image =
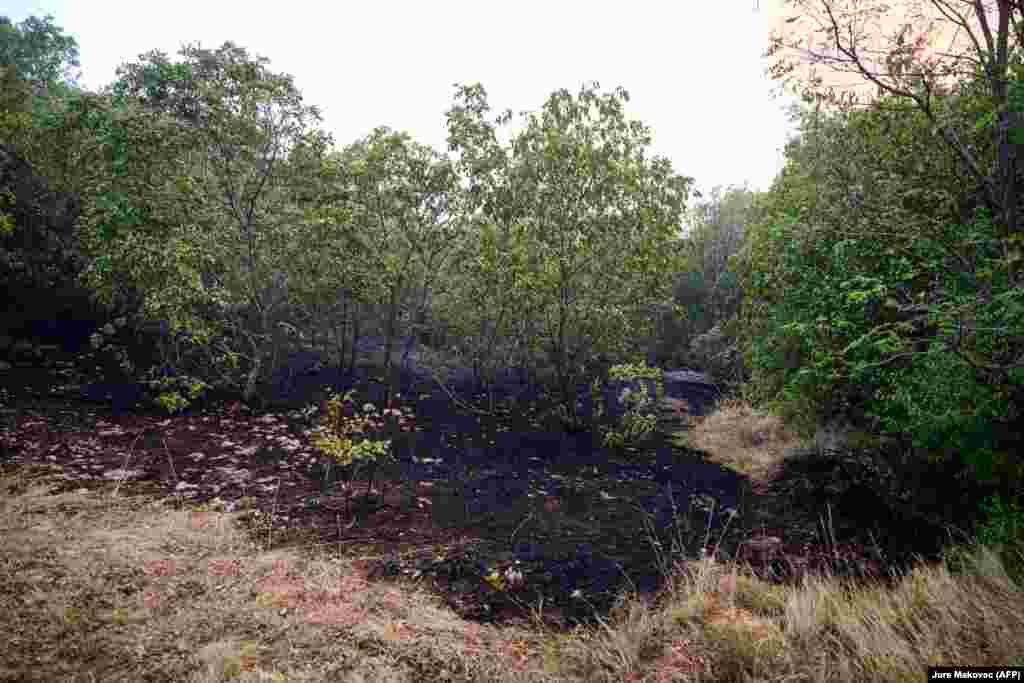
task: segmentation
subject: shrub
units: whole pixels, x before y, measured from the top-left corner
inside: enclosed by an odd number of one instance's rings
[[[202,397],[209,388],[208,384],[194,377],[186,375],[168,376],[149,380],[147,384],[152,392],[156,394],[152,401],[170,414],[178,413],[190,406],[192,402]]]
[[[371,403],[364,404],[361,412],[356,412],[353,399],[354,389],[343,395],[335,394],[325,404],[320,424],[314,431],[313,447],[329,458],[331,463],[350,470],[346,489],[354,480],[359,468],[365,464],[375,465],[392,457],[390,440],[379,439],[376,435],[382,431],[388,418],[396,419],[399,427],[404,431],[411,429],[411,413],[391,407],[381,412]],[[373,468],[367,480],[367,491],[372,486]]]
[[[337,464],[344,467],[351,466],[365,460],[374,460],[387,456],[390,442],[370,439],[365,436],[367,432],[382,428],[383,424],[373,404],[365,404],[363,414],[357,414],[353,408],[353,399],[354,389],[343,395],[335,395],[326,402],[323,419],[320,427],[315,430],[314,447],[331,458]]]
[[[977,539],[979,543],[991,547],[999,553],[1010,576],[1019,584],[1024,577],[1024,509],[1015,501],[1007,501],[997,494],[987,498],[980,504],[980,508],[986,519],[977,529]]]
[[[616,450],[622,450],[641,442],[653,434],[657,426],[657,407],[664,395],[663,370],[652,367],[642,364],[623,364],[612,366],[609,371],[609,381],[627,384],[618,395],[618,401],[625,410],[616,425],[608,426],[603,429],[603,445]],[[600,385],[596,380],[591,386],[591,395],[595,400],[595,414],[600,415],[611,412],[609,406],[601,407],[597,397],[601,395]],[[654,397],[651,396],[646,380],[653,381],[654,387]],[[636,383],[636,388],[627,385]]]
[[[690,363],[701,369],[716,381],[734,389],[743,386],[748,378],[734,333],[735,323],[724,325],[716,325],[706,332],[693,338],[690,344]]]

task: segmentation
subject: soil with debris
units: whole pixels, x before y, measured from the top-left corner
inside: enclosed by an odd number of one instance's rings
[[[391,439],[393,459],[346,489],[344,471],[328,465],[309,443],[314,420],[295,409],[256,413],[231,402],[210,403],[171,418],[138,404],[134,389],[88,382],[77,374],[72,356],[49,357],[47,367],[15,366],[0,374],[0,464],[60,464],[71,487],[100,486],[172,496],[189,505],[205,504],[247,510],[245,518],[255,536],[270,545],[311,545],[357,559],[370,576],[431,582],[463,616],[486,620],[520,619],[543,603],[545,618],[556,624],[572,624],[607,612],[623,588],[653,593],[672,563],[708,548],[729,559],[752,534],[778,536],[781,547],[757,569],[767,579],[785,581],[818,569],[858,577],[886,577],[890,569],[857,537],[821,540],[812,492],[784,500],[775,488],[754,487],[746,477],[709,461],[703,454],[674,447],[667,436],[687,425],[680,405],[699,415],[710,407],[717,394],[698,374],[668,373],[665,394],[677,401],[663,414],[656,437],[632,452],[611,453],[590,433],[568,433],[553,415],[554,400],[540,389],[509,379],[492,396],[482,397],[464,372],[443,388],[434,373],[407,366],[401,372],[400,407],[410,409],[411,420],[391,420],[382,436]],[[357,404],[382,401],[384,388],[374,368],[362,367],[347,376],[330,369],[291,373],[281,406],[298,408],[333,391],[356,389]],[[485,400],[496,408],[487,414],[478,407]],[[806,516],[799,520],[800,501],[808,503]]]

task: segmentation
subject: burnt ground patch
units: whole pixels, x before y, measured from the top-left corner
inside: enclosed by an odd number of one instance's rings
[[[694,452],[672,445],[667,436],[685,425],[668,416],[655,436],[633,452],[611,453],[590,433],[567,433],[553,414],[554,400],[541,388],[510,379],[485,398],[467,379],[443,388],[430,376],[406,367],[399,381],[400,404],[415,413],[415,428],[405,432],[390,424],[384,436],[392,440],[393,460],[373,471],[372,486],[365,470],[346,495],[342,470],[329,468],[309,444],[310,420],[288,410],[354,387],[357,401],[381,401],[385,392],[378,368],[364,366],[347,375],[328,368],[296,378],[274,412],[248,412],[232,404],[210,405],[173,418],[119,405],[82,402],[80,390],[62,381],[51,368],[20,368],[9,384],[0,431],[0,449],[9,465],[50,464],[61,466],[69,479],[134,489],[145,483],[188,505],[207,503],[248,510],[243,517],[261,543],[315,546],[358,559],[374,577],[432,582],[463,616],[486,620],[519,619],[541,604],[552,623],[574,623],[608,611],[623,588],[652,593],[674,561],[691,558],[712,545],[722,559],[733,557],[752,534],[777,534],[785,543],[772,564],[760,568],[767,579],[786,581],[818,568],[853,576],[884,576],[887,571],[880,557],[846,525],[840,537],[825,539],[817,529],[821,511],[792,505],[799,492],[784,480],[766,489]],[[703,412],[715,398],[713,388],[693,382],[669,381],[666,392]]]

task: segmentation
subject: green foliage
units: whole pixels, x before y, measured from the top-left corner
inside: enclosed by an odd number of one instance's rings
[[[32,125],[32,118],[30,108],[32,93],[30,85],[12,67],[0,65],[0,132],[4,140],[16,144],[22,140]]]
[[[65,35],[60,27],[53,24],[53,16],[41,18],[30,16],[18,24],[13,24],[9,18],[0,16],[0,140],[13,145],[21,155],[30,158],[34,166],[39,164],[32,151],[33,143],[40,141],[38,127],[42,121],[60,111],[64,102],[78,92],[77,74],[72,67],[79,67],[77,42],[73,37]]]
[[[153,402],[170,414],[175,414],[189,407],[193,401],[200,399],[210,387],[207,383],[194,377],[186,376],[165,377],[151,380],[147,383],[156,396]]]
[[[42,18],[30,16],[18,24],[13,24],[6,16],[0,16],[0,66],[14,68],[26,80],[40,86],[52,85],[64,82],[74,83],[77,78],[71,67],[79,67],[77,42],[73,37],[65,35],[62,28],[53,24],[53,17],[49,15]]]
[[[653,434],[657,427],[658,409],[664,394],[663,371],[659,368],[648,366],[642,363],[614,365],[609,371],[609,377],[611,381],[628,383],[639,382],[639,389],[624,388],[618,399],[625,409],[619,424],[603,428],[603,445],[616,450],[624,450],[642,442]],[[655,396],[651,397],[645,380],[655,380]],[[600,395],[599,386],[596,381],[592,386],[592,396]],[[595,400],[595,408],[599,404]],[[607,412],[604,408],[601,413]]]
[[[453,250],[457,234],[449,212],[450,196],[455,190],[456,174],[449,161],[427,147],[414,142],[408,135],[380,127],[365,138],[345,148],[337,157],[337,183],[347,188],[345,195],[330,205],[343,221],[344,242],[336,241],[338,253],[333,259],[321,258],[314,268],[325,269],[335,297],[342,287],[361,302],[380,310],[385,349],[385,374],[390,372],[393,351],[400,336],[400,319],[404,310],[422,314],[441,269]],[[322,252],[322,245],[314,245],[313,249]]]
[[[373,439],[368,435],[384,427],[383,419],[372,404],[366,404],[362,414],[355,413],[353,403],[354,390],[342,395],[335,395],[325,403],[324,414],[320,425],[315,432],[313,445],[317,450],[331,458],[337,464],[344,467],[381,460],[389,457],[390,441]]]
[[[458,167],[466,177],[467,192],[460,198],[468,234],[455,278],[442,303],[447,321],[485,363],[501,351],[523,360],[544,352],[556,376],[568,419],[573,422],[575,386],[593,355],[625,353],[631,340],[649,335],[658,319],[657,304],[670,304],[671,275],[679,269],[682,248],[677,232],[692,180],[674,172],[668,160],[646,156],[651,136],[645,125],[625,118],[626,91],[600,93],[596,85],[583,87],[576,96],[562,89],[550,95],[540,112],[526,114],[523,127],[506,147],[497,142],[496,129],[512,121],[509,111],[489,122],[486,94],[480,85],[461,87],[448,117],[450,149],[459,153]]]
[[[140,289],[150,292],[149,308],[169,313],[173,320],[185,319],[186,304],[197,298],[187,268],[189,255],[173,230],[191,213],[174,192],[169,191],[178,160],[189,144],[187,133],[169,121],[134,107],[117,107],[107,98],[86,93],[69,98],[63,109],[39,123],[38,140],[30,148],[40,170],[59,189],[70,191],[82,198],[77,247],[83,251],[88,268],[81,273],[82,283],[90,287],[101,302],[111,308],[131,307]],[[165,291],[173,287],[182,301],[175,309]]]
[[[655,380],[659,383],[658,386],[662,387],[664,372],[661,368],[648,366],[644,363],[626,363],[612,366],[609,370],[609,379],[613,381],[619,381],[628,382],[637,380],[648,379]]]
[[[172,414],[178,413],[188,407],[189,401],[176,392],[166,392],[158,395],[155,400],[155,403],[165,410],[167,413]]]
[[[591,404],[593,411],[593,422],[596,424],[600,423],[606,413],[606,409],[602,389],[603,383],[600,377],[595,377],[590,384],[590,392]]]
[[[737,313],[741,298],[741,292],[738,279],[730,266],[730,259],[740,251],[749,226],[757,218],[759,194],[744,188],[716,188],[688,212],[688,221],[684,271],[677,280],[675,288],[675,302],[687,310],[683,326],[684,348],[696,336],[724,323]]]
[[[817,424],[839,421],[899,439],[924,459],[960,461],[982,480],[1021,481],[1024,468],[1011,443],[996,437],[994,425],[1019,419],[1021,374],[1011,366],[1018,357],[1024,321],[1021,290],[999,257],[997,228],[982,210],[966,223],[957,221],[956,202],[966,182],[941,149],[937,150],[924,116],[895,102],[885,101],[874,107],[828,114],[804,112],[801,137],[788,147],[786,168],[761,204],[762,218],[752,229],[746,248],[734,261],[746,296],[740,318],[744,353],[752,372],[751,398],[775,402],[797,426],[810,433]],[[943,104],[955,118],[970,101],[952,99]]]
[[[621,399],[627,406],[627,410],[618,429],[610,429],[605,432],[603,442],[605,446],[618,450],[622,450],[640,443],[654,433],[657,426],[657,416],[640,412],[647,402],[646,389],[638,396],[624,393]]]
[[[998,495],[989,497],[981,503],[980,508],[985,517],[977,530],[977,539],[979,543],[989,546],[999,552],[1010,576],[1020,584],[1024,578],[1024,509],[1014,500],[1005,500]]]
[[[986,519],[978,533],[978,539],[981,543],[994,546],[1005,546],[1011,544],[1024,542],[1024,508],[1015,502],[1005,500],[999,496],[990,496],[981,503],[980,507]]]
[[[0,192],[0,237],[6,237],[14,234],[17,226],[13,215],[5,213],[4,209],[9,208],[13,208],[16,198],[13,192],[9,190],[4,190]]]
[[[317,109],[304,105],[289,76],[270,72],[264,59],[253,56],[229,42],[215,51],[187,45],[176,63],[157,51],[119,69],[119,78],[104,95],[89,97],[71,107],[64,128],[82,138],[79,153],[97,151],[86,187],[82,237],[91,264],[84,278],[103,300],[116,301],[126,290],[142,300],[142,309],[150,320],[169,320],[173,333],[184,332],[198,339],[217,339],[220,349],[209,352],[243,367],[245,376],[238,378],[247,398],[254,398],[259,380],[272,374],[285,339],[279,332],[290,300],[284,283],[305,281],[304,264],[294,258],[293,248],[309,247],[295,204],[284,200],[303,174],[312,172],[308,164],[289,164],[285,153],[318,137],[309,127],[319,119]]]

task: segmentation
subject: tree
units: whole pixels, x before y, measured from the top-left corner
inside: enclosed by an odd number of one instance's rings
[[[295,323],[306,331],[314,348],[324,348],[337,354],[339,364],[343,369],[346,358],[354,368],[356,347],[360,334],[360,306],[366,303],[364,293],[370,290],[366,272],[358,258],[352,258],[360,246],[353,234],[352,205],[350,199],[351,187],[344,181],[346,164],[341,154],[333,150],[328,137],[308,138],[292,150],[290,161],[308,181],[293,188],[289,200],[302,210],[301,226],[295,239],[291,243],[290,263],[306,275],[289,285],[296,316]]]
[[[973,468],[978,479],[1018,481],[1023,471],[1005,427],[1020,417],[1021,371],[980,371],[970,356],[1005,357],[1014,352],[1024,326],[1024,306],[1007,272],[994,266],[1000,255],[990,247],[996,236],[994,223],[982,216],[961,224],[956,200],[968,172],[933,141],[927,117],[911,105],[885,99],[873,107],[833,112],[803,110],[800,136],[787,146],[787,164],[760,205],[761,219],[752,225],[745,246],[734,262],[745,295],[741,311],[743,345],[753,378],[750,389],[755,398],[777,401],[805,429],[835,422],[899,441],[920,460],[959,462]],[[961,106],[963,100],[949,98],[942,107]]]
[[[1024,27],[1021,4],[1012,0],[939,0],[894,6],[838,0],[792,0],[799,13],[790,19],[795,32],[775,35],[768,54],[776,58],[770,72],[821,105],[844,112],[864,103],[826,88],[812,68],[822,66],[855,75],[875,87],[879,97],[870,106],[873,120],[893,126],[893,118],[919,116],[923,122],[902,129],[913,130],[919,148],[913,152],[899,146],[905,139],[887,146],[905,156],[900,174],[877,173],[845,186],[847,211],[856,207],[857,227],[889,225],[882,247],[860,243],[855,236],[842,242],[844,259],[857,251],[865,263],[882,261],[886,277],[872,270],[857,279],[840,279],[853,289],[846,294],[862,304],[872,303],[882,321],[851,339],[844,352],[847,358],[873,347],[880,357],[862,361],[857,378],[887,373],[901,378],[885,396],[903,407],[888,414],[889,426],[914,424],[918,445],[959,449],[965,458],[990,469],[1001,449],[992,442],[1000,424],[1019,415],[1024,393],[1024,288],[1021,281],[1020,146],[1024,132],[1024,85],[1021,54]],[[922,141],[927,134],[940,139],[949,161],[937,177],[959,177],[953,185],[922,178],[906,183],[916,162],[931,155]],[[891,217],[871,210],[860,198],[878,188]],[[804,366],[802,376],[812,385],[821,374]],[[788,327],[793,332],[809,330],[805,323]],[[916,245],[903,242],[901,235],[913,235]],[[901,21],[884,23],[902,9]],[[947,49],[937,48],[939,38],[950,41]],[[920,226],[908,230],[907,217]],[[810,76],[799,67],[812,66]],[[928,357],[931,371],[921,364]]]
[[[538,350],[539,337],[532,331],[539,314],[538,293],[533,290],[527,269],[530,263],[536,263],[536,245],[532,246],[524,219],[529,207],[521,202],[511,169],[511,150],[498,143],[496,126],[508,123],[512,115],[506,112],[493,123],[486,118],[490,109],[483,86],[478,85],[457,87],[456,101],[447,114],[450,150],[458,154],[457,166],[461,179],[460,191],[455,195],[456,213],[461,220],[463,234],[455,264],[436,300],[435,311],[459,340],[459,350],[471,364],[478,384],[491,384],[499,365],[516,362],[524,370]]]
[[[7,16],[0,16],[0,139],[17,146],[19,153],[34,156],[34,145],[45,144],[33,130],[48,113],[59,110],[66,99],[78,91],[77,80],[78,74],[74,69],[79,66],[77,41],[72,37],[65,35],[60,27],[55,25],[51,16],[40,18],[32,16],[15,25]]]
[[[379,127],[365,138],[347,147],[341,154],[341,182],[348,190],[341,202],[352,224],[349,260],[361,274],[359,294],[363,301],[379,306],[383,313],[381,322],[384,336],[384,370],[390,381],[394,353],[401,334],[401,319],[406,318],[411,321],[423,315],[431,292],[453,248],[456,236],[450,200],[456,177],[450,163],[428,147],[416,143],[406,134]]]
[[[678,269],[680,253],[680,222],[692,179],[676,174],[667,159],[646,157],[651,135],[644,125],[625,116],[626,91],[599,93],[597,85],[584,86],[576,96],[563,89],[552,94],[539,113],[526,113],[524,129],[513,137],[508,150],[495,144],[495,127],[485,120],[486,94],[479,85],[459,88],[456,105],[449,113],[449,145],[459,153],[468,195],[469,218],[481,236],[475,292],[526,294],[497,308],[494,329],[531,320],[557,378],[561,399],[572,419],[576,418],[575,385],[589,359],[600,353],[623,353],[629,340],[648,331],[654,322],[648,306],[669,299],[672,273]],[[499,116],[497,126],[509,123],[511,114]]]
[[[1024,5],[1016,0],[930,0],[922,5],[906,3],[901,21],[884,22],[898,9],[881,2],[856,2],[852,0],[787,0],[797,11],[791,31],[774,33],[767,55],[776,58],[770,70],[774,77],[795,85],[808,97],[835,97],[835,90],[824,87],[821,77],[812,70],[809,78],[797,67],[802,63],[858,75],[894,101],[910,101],[926,118],[946,146],[968,172],[997,225],[1002,261],[1018,278],[1024,251],[1020,206],[1020,150],[1024,140],[1024,69],[1021,50],[1024,45]],[[952,84],[982,84],[970,94],[983,102],[982,114],[973,122],[947,117],[949,109],[941,104]],[[969,130],[975,126],[989,131],[989,144],[979,148]],[[950,47],[944,51],[935,45],[941,39],[950,39]],[[999,366],[1008,367],[1024,361],[1019,357]]]
[[[287,200],[305,180],[296,175],[301,166],[288,163],[290,151],[309,137],[321,135],[312,126],[320,119],[316,108],[305,105],[290,76],[270,72],[265,58],[251,57],[246,49],[227,43],[213,51],[194,45],[181,49],[181,61],[172,64],[164,53],[152,52],[119,69],[119,79],[108,91],[114,105],[129,110],[140,107],[156,121],[168,121],[178,140],[186,141],[156,180],[128,167],[127,174],[142,184],[130,197],[137,202],[149,197],[163,209],[179,207],[163,240],[148,243],[131,239],[132,231],[118,236],[118,248],[126,249],[120,264],[128,267],[153,260],[146,252],[169,250],[180,257],[173,267],[179,274],[178,280],[163,279],[162,286],[142,288],[150,316],[169,318],[176,328],[194,328],[201,340],[214,340],[226,329],[209,329],[209,320],[194,314],[198,304],[219,311],[230,337],[243,346],[224,350],[249,362],[244,391],[246,398],[254,397],[259,381],[273,371],[285,344],[282,323],[287,323],[290,281],[304,277],[292,264],[290,245],[296,238],[302,212]],[[109,230],[92,244],[106,269],[92,269],[96,286],[110,286],[108,275],[117,271],[105,259],[113,242]],[[158,197],[146,190],[153,185],[167,191]],[[141,227],[137,215],[131,227]]]
[[[720,347],[726,342],[721,333],[738,312],[742,295],[734,269],[730,265],[731,258],[740,251],[749,226],[755,219],[757,194],[746,188],[716,188],[688,212],[683,271],[676,274],[673,287],[674,307],[665,309],[657,336],[659,357],[700,367],[721,381],[742,380],[743,374],[738,364],[724,361],[730,354],[722,355]],[[714,351],[711,357],[696,347]],[[709,340],[715,340],[714,344],[704,344]]]
[[[11,68],[38,92],[60,84],[73,87],[77,82],[78,74],[75,69],[80,66],[77,41],[72,37],[64,34],[62,28],[54,24],[52,15],[41,18],[31,16],[16,25],[7,16],[0,16],[0,67]]]
[[[700,202],[691,212],[691,223],[687,236],[687,270],[698,272],[707,290],[704,306],[708,317],[702,332],[719,322],[723,322],[736,313],[740,294],[729,265],[730,258],[740,250],[745,237],[747,226],[753,219],[757,195],[746,188],[723,188],[715,187],[707,199]]]

